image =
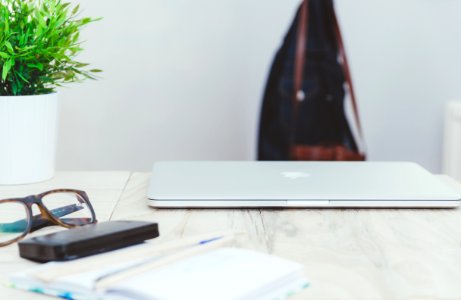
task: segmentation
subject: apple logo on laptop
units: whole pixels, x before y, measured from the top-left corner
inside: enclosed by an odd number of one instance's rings
[[[284,177],[291,179],[296,179],[310,177],[311,175],[307,173],[298,171],[284,171],[286,172],[281,172],[281,175]]]

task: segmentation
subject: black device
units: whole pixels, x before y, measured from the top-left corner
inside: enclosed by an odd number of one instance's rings
[[[138,221],[109,221],[100,223],[87,225],[32,238],[27,239],[19,242],[19,248],[20,256],[24,258],[39,262],[56,261],[64,261],[109,251],[136,244],[159,236],[158,225],[157,223]]]

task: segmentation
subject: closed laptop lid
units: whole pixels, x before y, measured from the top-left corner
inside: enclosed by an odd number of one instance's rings
[[[337,200],[461,200],[461,194],[436,178],[426,170],[415,163],[403,162],[274,162],[249,161],[173,161],[155,163],[148,192],[148,198],[156,200]]]

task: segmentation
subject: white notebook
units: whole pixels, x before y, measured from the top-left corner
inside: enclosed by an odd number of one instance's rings
[[[220,248],[215,250],[183,259],[158,268],[153,269],[131,277],[98,291],[94,290],[95,282],[106,275],[140,261],[124,262],[120,264],[65,276],[46,283],[33,274],[43,273],[57,264],[67,263],[48,263],[34,268],[25,272],[16,273],[9,278],[11,287],[72,299],[166,299],[198,299],[202,300],[229,299],[268,299],[285,299],[290,295],[308,286],[307,282],[302,273],[302,265],[285,259],[259,252],[238,248]]]

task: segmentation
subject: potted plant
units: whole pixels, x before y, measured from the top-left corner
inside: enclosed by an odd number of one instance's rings
[[[94,79],[94,73],[101,71],[96,69],[88,69],[88,64],[77,61],[76,57],[82,50],[79,35],[81,28],[97,19],[79,17],[79,5],[73,7],[68,3],[57,0],[0,0],[0,184],[17,184],[41,181],[52,177],[54,172],[58,119],[58,99],[56,89],[66,83],[79,82],[87,78]]]

